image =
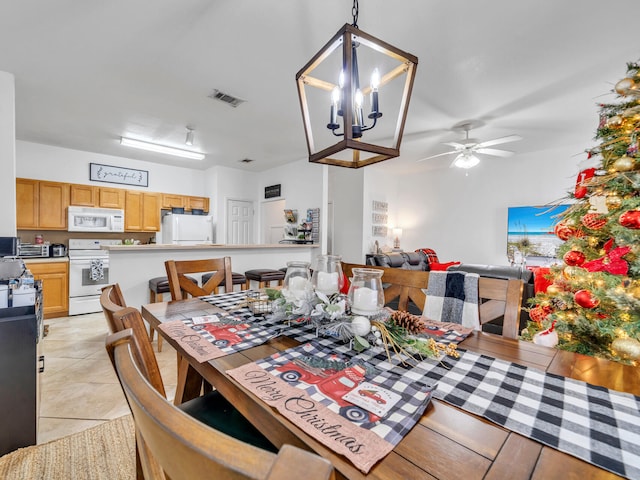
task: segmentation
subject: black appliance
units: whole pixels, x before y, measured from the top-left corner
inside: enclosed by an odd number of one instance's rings
[[[39,412],[39,373],[44,372],[44,356],[40,355],[43,327],[41,282],[37,281],[35,285],[37,290],[35,305],[6,308],[0,308],[0,426],[0,456],[22,447],[36,444]]]
[[[0,237],[0,257],[15,256],[17,255],[18,245],[18,237]]]

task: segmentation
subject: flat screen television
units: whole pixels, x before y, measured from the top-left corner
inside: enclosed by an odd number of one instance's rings
[[[518,257],[529,259],[541,258],[546,259],[556,258],[558,248],[563,242],[554,233],[554,226],[560,219],[563,213],[570,207],[569,203],[552,206],[532,206],[508,207],[507,256],[512,261],[517,261]]]
[[[0,237],[0,257],[15,256],[17,255],[17,237]]]

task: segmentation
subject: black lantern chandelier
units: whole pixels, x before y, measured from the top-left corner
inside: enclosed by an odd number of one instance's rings
[[[354,0],[352,9],[353,25],[345,24],[334,36],[296,75],[298,91],[304,123],[310,162],[354,168],[361,167],[399,156],[399,149],[405,122],[418,59],[360,30],[357,24],[359,9],[358,0]],[[384,97],[387,107],[395,100],[395,108],[391,108],[392,114],[385,117],[386,124],[375,142],[371,133],[363,135],[380,124],[383,116],[380,106],[380,96]],[[371,71],[369,85],[361,87],[359,74],[363,71]],[[367,48],[365,59],[374,65],[359,65],[359,49]],[[337,60],[335,53],[342,51],[342,55]],[[327,112],[330,120],[326,124]],[[341,139],[335,144],[335,137]]]

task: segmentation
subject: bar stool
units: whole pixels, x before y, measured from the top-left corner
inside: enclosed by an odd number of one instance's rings
[[[277,285],[282,286],[285,275],[285,272],[280,270],[266,269],[253,269],[245,272],[246,281],[245,288],[246,290],[250,290],[251,280],[258,282],[260,289],[270,285],[272,281],[277,281]]]
[[[168,277],[164,276],[165,277],[157,277],[150,279],[148,283],[149,287],[149,299],[150,303],[163,302],[163,294],[170,292]],[[158,335],[157,351],[162,352],[162,336]],[[150,324],[149,333],[150,342],[152,342],[155,334],[155,330]],[[191,281],[196,284],[198,283],[197,278],[189,277]]]
[[[243,285],[245,285],[246,281],[247,281],[245,275],[236,272],[232,272],[232,285],[241,285],[241,290]],[[202,284],[205,284],[213,274],[214,273],[206,273],[202,275]],[[216,288],[215,294],[216,293],[218,293]]]

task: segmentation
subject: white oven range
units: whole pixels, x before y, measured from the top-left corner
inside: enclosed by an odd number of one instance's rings
[[[110,283],[109,274],[109,252],[101,249],[101,245],[118,245],[123,243],[118,239],[69,239],[69,315],[74,315],[98,312],[102,311],[99,299],[102,288]]]

